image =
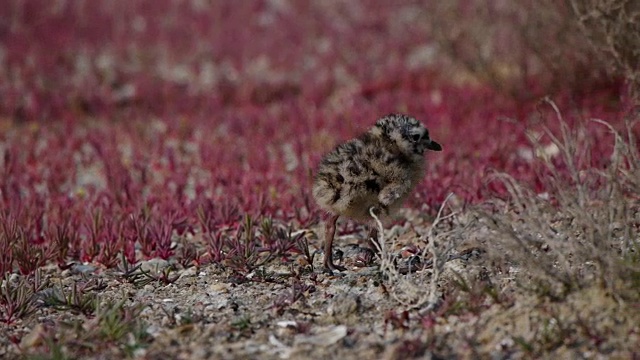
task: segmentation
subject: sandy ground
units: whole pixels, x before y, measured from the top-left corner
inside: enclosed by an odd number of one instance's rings
[[[64,271],[51,267],[42,270],[49,287],[39,292],[39,307],[34,313],[9,325],[3,324],[0,355],[5,358],[55,358],[74,357],[87,358],[204,359],[258,358],[263,359],[313,359],[496,358],[630,358],[639,340],[638,313],[615,297],[597,288],[582,289],[556,301],[537,296],[516,283],[521,280],[517,269],[500,269],[484,250],[488,235],[477,233],[458,239],[438,277],[436,303],[430,304],[431,282],[434,275],[432,266],[420,266],[408,274],[389,273],[378,259],[371,264],[362,264],[364,230],[343,236],[336,242],[349,271],[332,275],[321,272],[322,253],[315,256],[313,271],[302,257],[274,261],[243,276],[217,264],[177,269],[170,274],[180,276],[170,285],[159,281],[134,284],[126,280],[122,273],[89,265],[79,265]],[[430,223],[412,214],[408,221],[387,231],[389,251],[396,256],[397,269],[409,263],[412,245],[420,244]],[[86,315],[77,310],[52,305],[45,299],[52,294],[72,294],[73,285],[92,284],[82,293],[102,304],[115,303],[130,311],[119,311],[113,320],[98,308],[91,314]],[[142,263],[144,269],[156,274],[171,264],[160,259]],[[309,235],[311,248],[320,248],[317,236]],[[445,226],[463,226],[460,220]],[[118,333],[117,323],[125,324]],[[421,264],[430,262],[425,255]]]

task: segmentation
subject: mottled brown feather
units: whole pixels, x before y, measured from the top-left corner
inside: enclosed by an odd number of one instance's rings
[[[373,128],[356,138],[341,144],[324,156],[318,168],[313,188],[313,194],[319,206],[328,212],[359,220],[370,220],[368,209],[373,206],[389,211],[397,209],[424,176],[424,150],[428,143],[438,144],[429,139],[428,132],[421,123],[410,117],[398,114],[392,114],[379,119]],[[409,137],[416,134],[423,136],[417,143]]]

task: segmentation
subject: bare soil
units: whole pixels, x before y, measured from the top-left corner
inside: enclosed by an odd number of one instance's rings
[[[313,271],[303,258],[277,260],[248,274],[240,275],[221,265],[181,268],[170,274],[179,276],[172,284],[154,280],[145,285],[128,283],[118,271],[82,265],[62,271],[55,267],[44,268],[43,276],[49,284],[47,291],[71,293],[74,284],[101,284],[85,294],[95,293],[98,303],[121,302],[123,308],[138,308],[135,319],[118,318],[131,324],[120,337],[104,337],[106,323],[97,311],[87,316],[76,310],[50,306],[42,299],[36,313],[1,328],[0,355],[5,358],[113,358],[117,356],[148,359],[225,359],[248,358],[272,359],[455,358],[631,358],[637,354],[640,332],[637,304],[629,304],[596,287],[576,291],[561,299],[542,298],[517,283],[523,278],[516,268],[500,269],[483,249],[492,240],[477,231],[456,245],[438,280],[438,304],[431,310],[426,302],[403,303],[398,291],[408,292],[380,269],[378,260],[369,266],[361,266],[363,229],[360,233],[341,236],[336,242],[349,271],[331,275],[321,271],[322,253],[314,257]],[[412,244],[418,243],[430,221],[405,211],[408,220],[387,231],[399,267],[408,260]],[[428,267],[402,276],[415,284],[417,293],[428,293],[432,278],[432,268]],[[150,260],[142,266],[156,274],[171,264],[161,260]],[[311,248],[320,248],[318,237],[311,235]]]

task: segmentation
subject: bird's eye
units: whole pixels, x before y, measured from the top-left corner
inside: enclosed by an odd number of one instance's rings
[[[416,142],[420,140],[421,139],[421,135],[419,134],[413,134],[411,138],[414,142]]]

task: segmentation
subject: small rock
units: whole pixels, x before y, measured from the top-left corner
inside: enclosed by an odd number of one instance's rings
[[[320,346],[329,346],[335,343],[344,338],[347,334],[347,327],[344,325],[340,325],[329,328],[322,329],[313,335],[299,335],[294,339],[295,344],[310,344]]]
[[[330,305],[327,310],[329,314],[335,317],[340,318],[346,318],[347,316],[359,313],[361,306],[361,302],[360,298],[356,295],[350,294],[340,295],[335,297]]]
[[[146,332],[151,336],[155,338],[155,337],[159,336],[162,331],[162,330],[159,326],[152,324],[146,328]]]
[[[209,290],[213,293],[227,293],[228,291],[228,289],[227,284],[221,283],[216,283],[218,282],[214,283],[209,286]]]
[[[285,328],[290,327],[297,327],[297,321],[287,320],[285,321],[279,321],[277,324],[277,326]]]
[[[143,261],[139,264],[141,265],[141,269],[148,272],[154,272],[162,270],[167,267],[169,266],[169,261],[158,258],[153,258],[155,259],[150,259],[146,261]]]
[[[203,311],[205,312],[203,313],[208,313],[213,312],[220,309],[218,307],[216,304],[209,304],[205,306]]]
[[[86,275],[95,272],[96,268],[96,267],[90,264],[74,264],[71,269],[71,273],[76,274],[84,274]]]
[[[197,274],[195,267],[191,267],[186,269],[181,272],[180,276],[181,280],[182,278],[191,277],[195,277]]]
[[[134,350],[133,355],[134,358],[141,358],[145,356],[147,351],[146,349],[142,348],[136,348],[138,349]]]
[[[37,324],[27,335],[23,337],[20,343],[20,348],[27,349],[31,348],[36,347],[43,344],[43,340],[46,335],[45,327],[41,324]]]

